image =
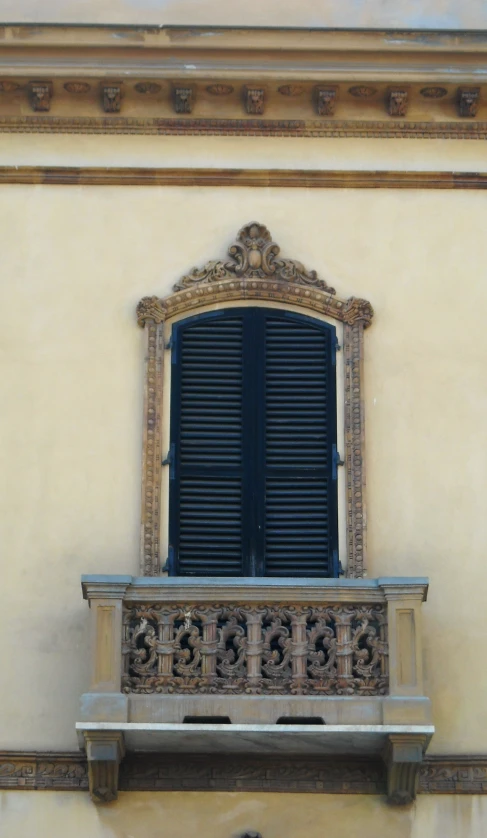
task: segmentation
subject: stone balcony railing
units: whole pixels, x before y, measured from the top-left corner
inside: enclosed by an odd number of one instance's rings
[[[81,701],[80,742],[87,749],[93,797],[107,800],[116,796],[118,766],[125,750],[200,753],[267,753],[276,748],[284,754],[382,754],[388,765],[389,798],[402,801],[414,797],[417,772],[432,732],[429,701],[424,694],[422,671],[421,606],[426,597],[427,579],[336,580],[146,578],[91,576],[83,578],[83,591],[90,604],[92,623],[92,684]]]

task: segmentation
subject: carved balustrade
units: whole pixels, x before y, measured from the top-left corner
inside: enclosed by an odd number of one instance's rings
[[[422,671],[421,606],[426,597],[427,579],[207,579],[107,576],[83,577],[83,591],[90,604],[92,632],[92,672],[90,688],[81,698],[81,719],[77,726],[81,746],[86,748],[92,797],[106,801],[116,797],[119,765],[125,751],[267,754],[276,747],[288,754],[380,754],[387,764],[389,799],[404,803],[414,798],[422,757],[433,732],[429,699],[425,696]]]
[[[186,693],[325,695],[385,695],[388,691],[387,609],[384,604],[312,605],[308,607],[281,603],[274,606],[246,603],[236,605],[181,603],[172,604],[127,602],[123,609],[123,665],[122,688],[125,693]]]

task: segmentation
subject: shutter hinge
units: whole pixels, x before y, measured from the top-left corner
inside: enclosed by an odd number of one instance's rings
[[[341,345],[340,345],[337,337],[335,336],[334,340],[332,342],[332,365],[335,366],[336,364],[336,353],[340,351],[341,349]]]
[[[337,479],[337,468],[344,465],[344,461],[342,460],[335,444],[332,447],[332,479],[335,480]]]
[[[163,466],[170,465],[170,479],[174,478],[175,449],[175,443],[171,443],[169,450],[165,458],[161,460],[161,465]]]
[[[165,349],[168,350],[172,349],[174,344],[172,333],[169,337],[169,338],[165,345]]]

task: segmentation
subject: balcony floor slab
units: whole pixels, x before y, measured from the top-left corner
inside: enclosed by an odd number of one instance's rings
[[[312,755],[316,756],[381,754],[389,736],[395,734],[426,737],[427,744],[435,731],[432,725],[276,725],[184,724],[141,724],[133,723],[81,722],[76,725],[81,748],[85,748],[85,733],[98,731],[123,733],[126,750],[133,752],[158,752],[203,754],[208,753],[233,754]]]

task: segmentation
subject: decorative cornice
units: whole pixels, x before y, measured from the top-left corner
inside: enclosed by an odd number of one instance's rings
[[[83,185],[108,186],[170,186],[193,187],[205,186],[230,187],[316,188],[393,189],[487,189],[487,172],[382,171],[378,170],[370,171],[364,170],[334,171],[303,169],[250,169],[188,168],[56,167],[0,166],[0,185],[7,184]]]
[[[381,761],[355,758],[299,759],[280,757],[249,757],[241,756],[237,759],[207,755],[198,756],[170,755],[138,755],[128,754],[120,766],[119,789],[126,791],[234,791],[308,793],[384,794],[386,789],[385,767]],[[34,752],[0,751],[0,790],[15,790],[88,791],[88,769],[85,755],[78,752]],[[487,755],[459,755],[425,756],[419,772],[419,794],[487,794]]]
[[[120,27],[62,27],[42,26],[7,26],[0,29],[0,131],[9,132],[176,134],[228,134],[258,136],[373,136],[482,138],[487,134],[485,102],[487,98],[487,33],[475,33],[313,30],[199,27],[125,27],[121,38]],[[26,115],[27,104],[40,113]]]

